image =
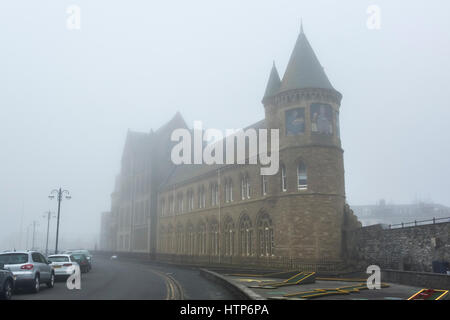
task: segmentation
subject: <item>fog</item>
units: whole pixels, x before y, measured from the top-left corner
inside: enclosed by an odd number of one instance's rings
[[[81,246],[94,248],[98,241],[101,211],[108,211],[115,178],[120,169],[120,160],[127,130],[147,132],[160,127],[179,110],[191,127],[194,120],[202,120],[205,127],[223,129],[244,127],[264,118],[264,110],[261,101],[273,60],[283,74],[303,19],[303,28],[333,86],[343,94],[340,118],[341,135],[344,152],[347,201],[351,204],[373,204],[382,198],[395,203],[410,203],[419,199],[450,205],[450,135],[448,127],[450,116],[450,26],[448,1],[303,1],[116,1],[108,0],[30,1],[1,1],[0,6],[0,249],[25,247],[27,235],[30,244],[32,220],[38,221],[37,245],[43,244],[46,225],[44,211],[57,211],[57,202],[48,198],[51,190],[61,187],[70,191],[72,200],[63,200],[61,210],[61,248]],[[69,30],[66,25],[68,6],[73,4],[81,7],[81,30]],[[368,29],[366,8],[374,3],[381,9],[381,29]],[[52,219],[50,248],[53,248],[56,219]]]

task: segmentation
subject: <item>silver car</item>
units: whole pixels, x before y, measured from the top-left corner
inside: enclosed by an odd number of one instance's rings
[[[55,274],[56,277],[67,277],[75,273],[76,268],[78,264],[74,258],[69,254],[54,254],[56,255],[52,255],[48,256],[48,260],[51,262],[51,266],[53,267]]]
[[[12,251],[8,252],[4,252],[0,253],[0,263],[4,263],[4,268],[10,270],[16,278],[15,287],[26,287],[31,289],[35,293],[39,292],[41,283],[45,283],[49,288],[53,288],[55,280],[55,276],[54,269],[43,255],[36,251]]]

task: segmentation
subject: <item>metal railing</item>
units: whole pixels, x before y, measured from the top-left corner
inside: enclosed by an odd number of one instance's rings
[[[437,218],[433,217],[432,219],[422,220],[418,221],[416,220],[408,222],[403,222],[396,224],[391,224],[389,225],[389,229],[393,229],[400,228],[416,226],[426,225],[439,223],[450,222],[450,217],[441,218]]]

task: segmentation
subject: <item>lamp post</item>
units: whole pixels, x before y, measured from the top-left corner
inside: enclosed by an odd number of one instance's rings
[[[33,228],[32,243],[32,245],[31,250],[35,250],[36,249],[35,246],[35,239],[36,227],[38,224],[38,222],[34,220],[32,224]]]
[[[52,190],[49,196],[50,199],[55,199],[55,193],[57,198],[58,204],[57,223],[56,243],[55,250],[55,254],[59,253],[58,252],[58,244],[59,232],[60,212],[61,202],[64,195],[67,200],[72,199],[68,190],[63,190],[60,188]]]
[[[49,210],[49,211],[45,213],[44,218],[47,218],[47,230],[46,243],[46,247],[45,252],[47,257],[48,255],[48,249],[49,235],[49,231],[50,221],[51,217],[55,217],[56,216],[51,214],[53,213]]]

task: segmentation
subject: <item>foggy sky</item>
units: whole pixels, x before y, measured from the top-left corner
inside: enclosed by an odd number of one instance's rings
[[[127,129],[146,132],[162,125],[179,110],[191,127],[194,120],[202,120],[205,127],[224,129],[244,127],[262,119],[265,113],[261,102],[273,59],[282,77],[299,31],[301,17],[305,32],[333,86],[343,94],[340,117],[341,135],[344,153],[347,198],[350,204],[372,204],[381,198],[397,203],[410,203],[416,200],[429,200],[450,206],[450,136],[449,131],[450,107],[450,25],[448,1],[297,1],[264,0],[244,1],[120,1],[104,0],[30,1],[1,1],[0,9],[0,249],[18,245],[18,235],[22,225],[22,244],[25,244],[26,229],[34,219],[39,221],[40,233],[45,229],[44,210],[56,211],[56,201],[47,199],[50,190],[61,186],[71,191],[72,199],[62,203],[61,233],[67,245],[93,246],[99,231],[100,213],[109,210],[115,175],[119,172],[121,155]],[[71,31],[66,28],[66,9],[71,3],[81,7],[81,31]],[[366,27],[367,7],[376,3],[381,9],[381,30],[370,30]]]

